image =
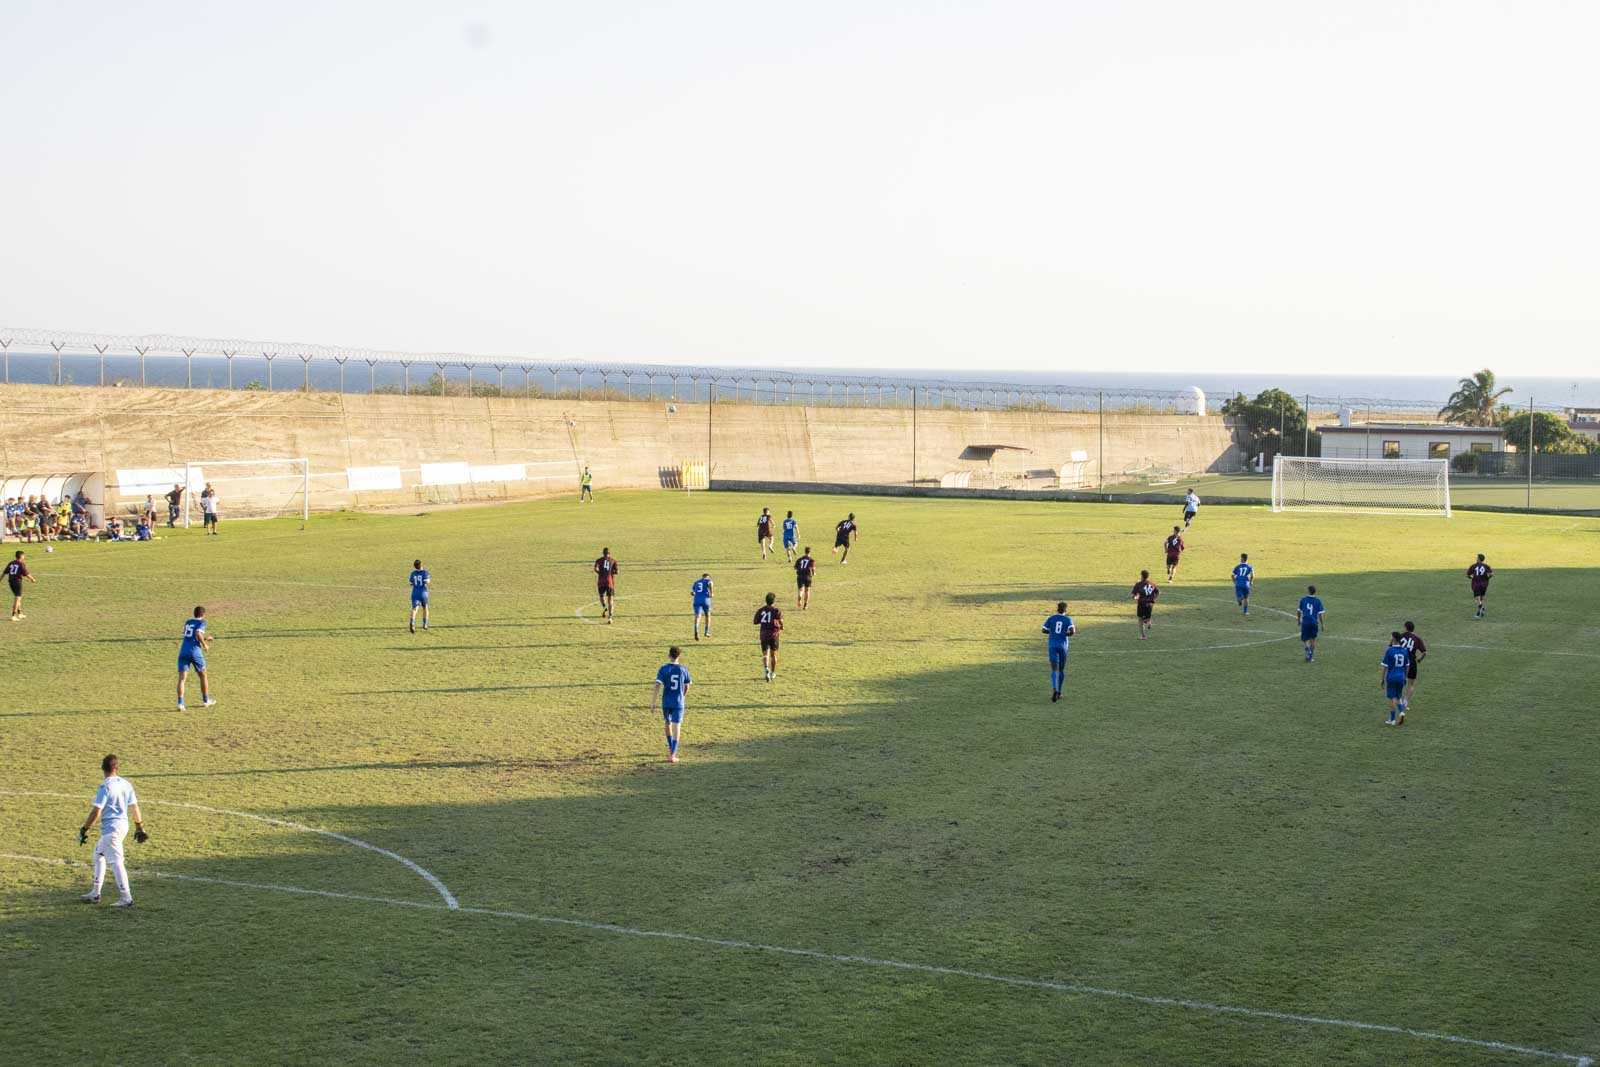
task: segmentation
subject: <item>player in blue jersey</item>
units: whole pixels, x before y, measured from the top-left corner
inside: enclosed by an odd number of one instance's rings
[[[184,624],[182,641],[178,658],[177,704],[179,711],[185,710],[184,692],[187,674],[190,669],[194,669],[200,682],[203,706],[210,707],[216,703],[209,695],[205,655],[211,639],[206,631],[205,610],[204,606],[196,606],[192,618]]]
[[[1068,656],[1069,638],[1075,634],[1075,627],[1072,618],[1065,614],[1068,605],[1063,601],[1056,604],[1056,613],[1046,619],[1042,631],[1047,637],[1047,651],[1051,667],[1052,703],[1060,699]]]
[[[710,636],[709,630],[713,591],[713,583],[708,573],[703,573],[701,577],[694,582],[691,588],[693,600],[694,624],[694,638],[697,642],[701,638],[700,627],[701,616],[704,616],[704,631],[706,638]]]
[[[1325,609],[1322,601],[1316,594],[1316,586],[1310,585],[1306,596],[1302,597],[1298,605],[1297,616],[1301,630],[1300,636],[1304,646],[1306,662],[1311,662],[1314,656],[1316,641],[1320,633],[1325,627]]]
[[[1239,564],[1233,569],[1232,574],[1235,589],[1236,601],[1241,607],[1244,615],[1248,617],[1249,609],[1249,598],[1253,583],[1253,568],[1249,563],[1247,554],[1241,553]]]
[[[430,585],[431,578],[428,571],[422,568],[422,560],[418,559],[413,563],[414,568],[409,577],[411,604],[409,627],[411,633],[416,633],[416,618],[419,607],[422,613],[422,628],[428,631],[429,615]]]
[[[1402,634],[1397,631],[1391,633],[1391,643],[1380,659],[1380,671],[1390,709],[1387,725],[1404,725],[1406,708],[1405,689],[1410,658],[1403,644]]]
[[[782,540],[786,555],[786,561],[793,562],[798,551],[798,524],[791,509],[782,522]]]
[[[652,697],[652,712],[659,701],[663,717],[670,762],[679,762],[678,749],[687,690],[692,683],[689,673],[680,663],[681,651],[676,645],[668,649],[669,661],[658,670]]]

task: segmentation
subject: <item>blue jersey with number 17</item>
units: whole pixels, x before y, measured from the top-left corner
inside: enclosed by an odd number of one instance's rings
[[[1047,637],[1047,645],[1051,648],[1066,648],[1069,643],[1070,632],[1073,628],[1073,621],[1070,616],[1062,614],[1054,614],[1045,621],[1043,631]]]
[[[1247,563],[1241,563],[1232,570],[1233,577],[1236,587],[1249,587],[1253,580],[1253,567]]]

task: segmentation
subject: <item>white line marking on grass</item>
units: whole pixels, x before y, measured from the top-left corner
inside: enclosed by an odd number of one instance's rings
[[[960,968],[698,935],[636,928],[617,924],[477,907],[454,907],[318,889],[237,881],[140,869],[129,874],[234,888],[252,889],[432,911],[453,911],[463,914],[593,930],[628,936],[663,940],[979,981],[1016,987],[1112,999],[1152,1006],[1182,1008],[1206,1013],[1403,1036],[1573,1063],[1580,1067],[1593,1067],[1593,1057],[1394,1025],[1220,1004],[1196,999],[1151,995],[1069,982],[1010,976]],[[1,859],[81,869],[90,867],[82,862],[0,852]],[[12,794],[58,796],[62,794]]]
[[[1453,644],[1434,642],[1429,647],[1463,650],[1566,657],[1600,659],[1600,653],[1582,652],[1548,649],[1532,649],[1464,644]],[[1382,637],[1361,637],[1346,635],[1331,635],[1324,633],[1319,635],[1319,640],[1359,641],[1363,643],[1376,644],[1386,639]],[[1275,612],[1289,618],[1298,618],[1294,613],[1271,607],[1265,607],[1260,610]]]
[[[328,837],[373,852],[407,867],[426,881],[439,893],[447,909],[459,909],[459,902],[439,878],[413,861],[395,852],[347,835],[286,820],[251,813],[215,808],[197,804],[163,800],[145,800],[140,803],[199,811],[214,814],[238,817]],[[0,790],[0,795],[65,799],[79,799],[78,795],[55,792]]]

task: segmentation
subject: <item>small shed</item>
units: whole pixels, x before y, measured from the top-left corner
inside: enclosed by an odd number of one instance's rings
[[[1321,457],[1332,459],[1450,459],[1461,452],[1496,452],[1505,450],[1504,435],[1498,427],[1472,427],[1449,424],[1342,423],[1317,427],[1316,431],[1321,437]]]

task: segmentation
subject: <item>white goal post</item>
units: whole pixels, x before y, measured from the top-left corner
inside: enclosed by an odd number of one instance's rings
[[[1448,460],[1441,459],[1387,459],[1355,458],[1343,459],[1279,456],[1274,459],[1271,508],[1274,512],[1293,511],[1451,515]]]
[[[184,463],[183,527],[190,527],[194,516],[204,514],[200,496],[208,483],[214,488],[219,519],[271,518],[297,514],[304,524],[309,518],[310,473],[308,458],[279,458],[222,461],[190,461]]]

